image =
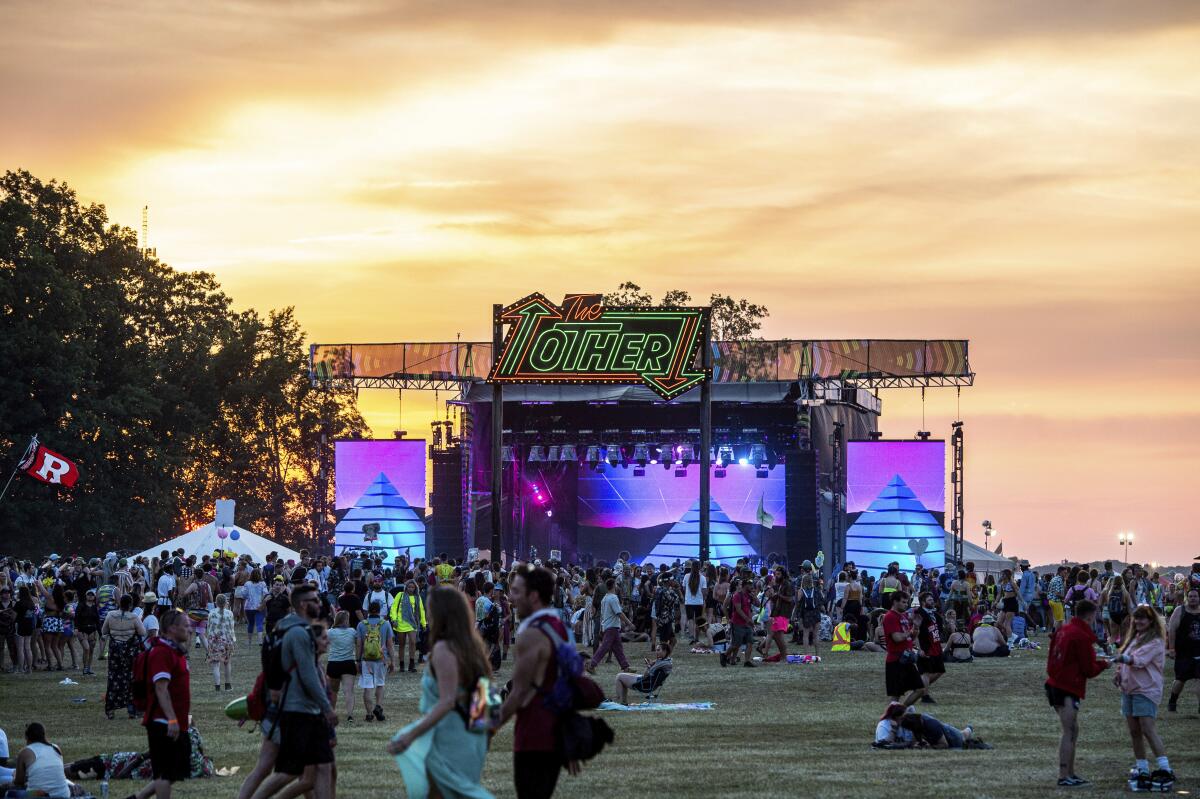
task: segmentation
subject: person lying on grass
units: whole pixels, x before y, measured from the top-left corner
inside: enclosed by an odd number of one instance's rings
[[[670,645],[661,641],[655,648],[655,659],[645,658],[647,669],[642,675],[622,672],[615,677],[619,704],[628,705],[628,695],[631,688],[643,693],[648,693],[652,688],[655,677],[662,673],[664,677],[670,674],[673,668]]]

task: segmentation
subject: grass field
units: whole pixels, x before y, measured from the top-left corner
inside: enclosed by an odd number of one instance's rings
[[[937,686],[935,716],[959,726],[969,722],[995,750],[963,752],[908,751],[882,752],[868,748],[883,705],[882,656],[863,653],[827,656],[822,664],[721,669],[716,656],[680,654],[661,701],[715,701],[712,711],[679,713],[604,713],[618,739],[579,778],[562,778],[559,796],[835,796],[1022,797],[1055,790],[1058,725],[1041,692],[1044,653],[1020,653],[1011,659],[953,666]],[[59,686],[63,673],[0,676],[0,722],[17,750],[25,723],[40,720],[70,760],[110,751],[145,749],[144,732],[136,721],[103,719],[104,663],[95,678],[68,672],[81,686]],[[211,799],[234,796],[243,776],[255,763],[260,736],[239,729],[221,713],[226,701],[247,691],[257,673],[257,657],[243,647],[236,658],[235,691],[215,693],[198,649],[193,660],[193,716],[218,767],[241,767],[236,777],[187,782],[177,786],[176,796]],[[343,796],[404,796],[397,770],[382,749],[393,732],[416,716],[418,674],[390,676],[386,696],[387,722],[367,724],[360,719],[338,728],[339,793]],[[1124,776],[1132,761],[1116,690],[1106,676],[1092,682],[1081,716],[1082,730],[1077,770],[1095,784],[1077,792],[1092,796],[1124,793]],[[1186,694],[1181,713],[1160,715],[1160,728],[1179,779],[1177,793],[1200,795],[1200,716],[1194,694]],[[484,776],[487,787],[500,796],[511,796],[511,726],[495,739]],[[616,664],[600,667],[601,682],[610,693]],[[113,782],[112,799],[127,796],[132,782]],[[635,664],[646,652],[646,645],[632,645],[628,653]]]

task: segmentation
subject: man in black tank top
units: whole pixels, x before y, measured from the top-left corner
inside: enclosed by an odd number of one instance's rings
[[[1167,640],[1170,654],[1174,657],[1175,680],[1172,686],[1167,708],[1171,712],[1177,712],[1177,703],[1186,682],[1192,679],[1200,680],[1200,589],[1192,587],[1187,590],[1184,605],[1175,609],[1169,621]]]

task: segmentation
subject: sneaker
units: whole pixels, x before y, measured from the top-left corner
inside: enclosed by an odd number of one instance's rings
[[[1175,778],[1173,772],[1168,769],[1157,769],[1149,775],[1150,787],[1151,791],[1167,792],[1173,789],[1175,782]]]
[[[750,660],[746,660],[742,665],[747,668],[753,668],[757,667],[755,663],[754,663]]]
[[[1070,788],[1083,786],[1087,784],[1086,781],[1076,777],[1070,776],[1068,777],[1058,779],[1057,783],[1058,787]]]
[[[366,722],[370,722],[374,721],[374,716],[369,712],[365,715],[364,720]]]
[[[720,656],[720,664],[723,668],[728,666],[728,660],[727,653],[721,651]]]
[[[1130,790],[1136,792],[1147,792],[1152,790],[1151,774],[1135,770],[1131,772],[1128,782]]]
[[[936,700],[930,695],[927,694],[922,697],[921,702],[925,704],[937,704]]]
[[[225,682],[224,686],[227,691],[232,689],[232,686],[230,682]]]
[[[1170,696],[1168,702],[1168,706],[1167,708],[1169,712],[1177,712],[1177,707],[1178,697]]]
[[[353,723],[354,718],[352,714],[348,715],[346,719],[347,723]]]
[[[381,706],[377,705],[373,708],[373,713],[376,719],[381,722],[386,720],[384,713]]]

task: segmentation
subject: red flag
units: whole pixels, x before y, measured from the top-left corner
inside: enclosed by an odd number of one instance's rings
[[[74,486],[78,478],[79,474],[77,467],[72,461],[40,444],[31,447],[31,453],[21,464],[20,468],[33,478],[45,483],[65,486],[69,488]]]

